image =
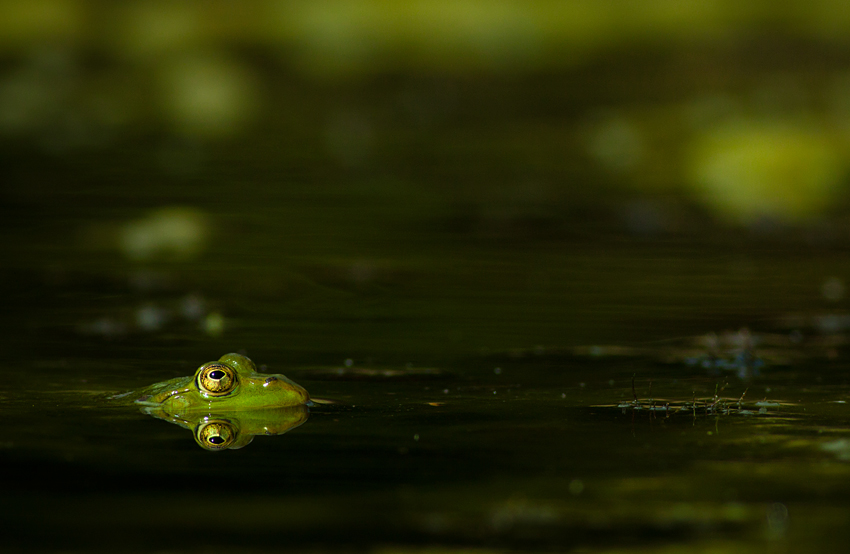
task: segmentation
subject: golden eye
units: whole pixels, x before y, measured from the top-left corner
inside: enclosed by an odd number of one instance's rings
[[[198,371],[196,378],[196,383],[200,391],[205,393],[210,396],[224,396],[231,393],[235,388],[237,381],[236,374],[233,369],[223,363],[213,362],[204,365]]]
[[[209,450],[222,450],[230,447],[238,436],[238,432],[230,422],[225,420],[209,420],[197,426],[194,431],[196,442],[203,448]]]

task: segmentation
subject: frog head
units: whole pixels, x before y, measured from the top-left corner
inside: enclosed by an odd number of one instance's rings
[[[138,392],[135,403],[147,407],[154,407],[170,414],[181,414],[200,411],[234,411],[306,405],[311,399],[305,389],[281,374],[260,374],[250,358],[234,353],[223,355],[218,361],[205,363],[199,367],[193,376],[174,379],[152,385]]]

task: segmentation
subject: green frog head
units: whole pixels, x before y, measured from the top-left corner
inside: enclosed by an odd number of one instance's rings
[[[248,357],[233,353],[222,356],[218,361],[205,363],[199,367],[194,376],[173,379],[152,385],[144,389],[121,395],[115,398],[133,398],[135,403],[142,406],[156,408],[167,414],[180,415],[193,412],[234,411],[307,405],[311,401],[307,390],[280,374],[259,374],[255,365]]]

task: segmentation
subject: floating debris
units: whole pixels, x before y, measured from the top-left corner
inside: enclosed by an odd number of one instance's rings
[[[804,334],[798,326],[789,326],[790,330],[785,333],[753,333],[747,328],[719,333],[711,332],[697,336],[660,341],[642,346],[606,345],[595,345],[571,347],[537,347],[526,349],[513,349],[500,355],[516,359],[543,357],[574,358],[604,361],[621,360],[649,360],[664,364],[677,364],[704,369],[710,373],[733,372],[741,379],[746,380],[759,376],[763,368],[789,365],[814,359],[832,360],[838,357],[841,348],[850,344],[850,335],[834,333],[826,334],[814,333]],[[824,316],[807,319],[794,318],[782,319],[782,323],[812,323],[817,331],[850,329],[850,315]]]
[[[192,329],[199,330],[209,336],[218,337],[225,331],[226,318],[218,311],[207,311],[208,303],[203,297],[194,294],[178,299],[153,301],[147,302],[135,308],[124,308],[90,321],[81,322],[77,327],[77,331],[84,335],[95,335],[109,340],[135,334],[152,334],[165,331],[186,330]]]
[[[697,365],[705,369],[730,370],[735,371],[739,378],[745,379],[759,375],[759,369],[765,364],[764,360],[758,357],[755,352],[756,341],[748,328],[743,328],[736,333],[724,334],[722,338],[712,332],[701,338],[705,352],[698,355],[685,357],[683,361],[688,365]]]
[[[648,399],[638,399],[633,376],[632,383],[632,400],[621,402],[615,405],[598,405],[594,407],[615,407],[622,410],[623,415],[630,410],[634,412],[645,411],[657,416],[659,412],[666,418],[682,413],[690,414],[694,417],[700,416],[723,415],[745,415],[764,414],[768,413],[767,408],[775,408],[791,405],[785,402],[761,400],[748,405],[743,401],[749,389],[744,390],[740,397],[726,397],[720,395],[727,385],[716,386],[714,396],[706,398],[697,398],[695,394],[688,400],[674,400],[652,397],[651,392],[652,381],[650,385]]]
[[[820,446],[821,450],[832,454],[836,456],[838,460],[850,462],[850,439],[843,438],[823,443]]]

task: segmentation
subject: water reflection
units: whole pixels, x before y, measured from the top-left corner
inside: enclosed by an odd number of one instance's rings
[[[259,410],[185,413],[181,414],[171,413],[161,407],[145,407],[140,411],[151,416],[180,426],[191,431],[197,444],[206,450],[213,451],[241,448],[250,444],[256,435],[281,435],[303,424],[310,415],[306,405],[294,406]]]

